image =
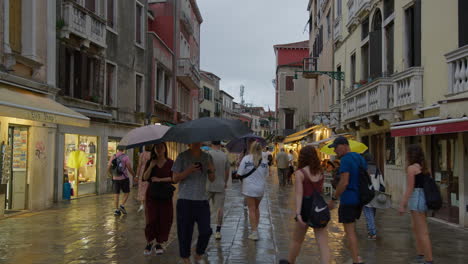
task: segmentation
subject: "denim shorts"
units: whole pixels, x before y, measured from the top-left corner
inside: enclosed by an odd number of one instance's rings
[[[426,206],[426,201],[423,188],[414,188],[413,192],[409,199],[408,205],[408,209],[411,211],[424,212],[428,211],[427,204]]]

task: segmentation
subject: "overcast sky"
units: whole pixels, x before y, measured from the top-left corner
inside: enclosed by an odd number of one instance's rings
[[[308,40],[308,32],[304,31],[308,18],[307,5],[309,0],[197,0],[198,5],[204,21],[201,26],[201,69],[215,74],[221,78],[220,88],[233,96],[236,102],[240,102],[239,88],[242,83],[245,87],[244,100],[257,106],[264,106],[266,110],[275,108],[275,96],[272,81],[275,77],[275,57],[273,45]]]

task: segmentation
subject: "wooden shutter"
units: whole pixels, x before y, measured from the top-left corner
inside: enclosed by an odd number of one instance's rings
[[[286,76],[286,90],[289,91],[293,91],[294,89],[294,87],[293,76]]]
[[[96,11],[96,5],[95,0],[86,0],[85,5],[86,8],[95,13]]]
[[[421,66],[421,23],[422,19],[421,12],[421,0],[415,0],[414,13],[414,61],[414,65],[412,66]]]
[[[114,0],[107,0],[107,25],[112,28],[114,28]]]
[[[21,32],[22,27],[21,18],[22,9],[21,2],[23,1],[18,0],[14,1],[10,1],[9,4],[9,30],[10,46],[13,52],[21,53],[22,46],[21,45]]]
[[[294,111],[290,110],[285,110],[285,129],[294,129]]]
[[[459,47],[464,47],[462,46],[468,45],[468,14],[467,16],[466,12],[468,9],[468,1],[464,0],[459,0],[458,3],[458,23],[459,43]]]
[[[376,78],[381,77],[382,69],[382,32],[381,30],[377,30],[369,33],[370,49],[370,77],[372,78]]]

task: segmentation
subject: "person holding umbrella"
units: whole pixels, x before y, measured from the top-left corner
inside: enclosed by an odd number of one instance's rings
[[[197,243],[195,261],[200,263],[207,247],[212,231],[210,224],[210,209],[206,189],[206,182],[207,178],[211,182],[215,181],[214,167],[212,157],[207,153],[201,150],[201,142],[191,143],[189,149],[179,154],[172,168],[174,182],[179,182],[178,198],[176,207],[177,233],[179,245],[179,252],[181,257],[185,263],[190,263],[191,246],[194,224],[197,223],[199,233]]]

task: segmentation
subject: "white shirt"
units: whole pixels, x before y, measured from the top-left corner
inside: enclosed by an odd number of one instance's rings
[[[262,197],[264,193],[266,177],[267,177],[269,172],[268,161],[265,154],[262,152],[262,160],[260,166],[249,176],[243,180],[242,185],[242,194],[251,197]],[[250,172],[254,167],[253,156],[249,154],[243,158],[239,166],[237,173],[240,175],[244,175]]]

